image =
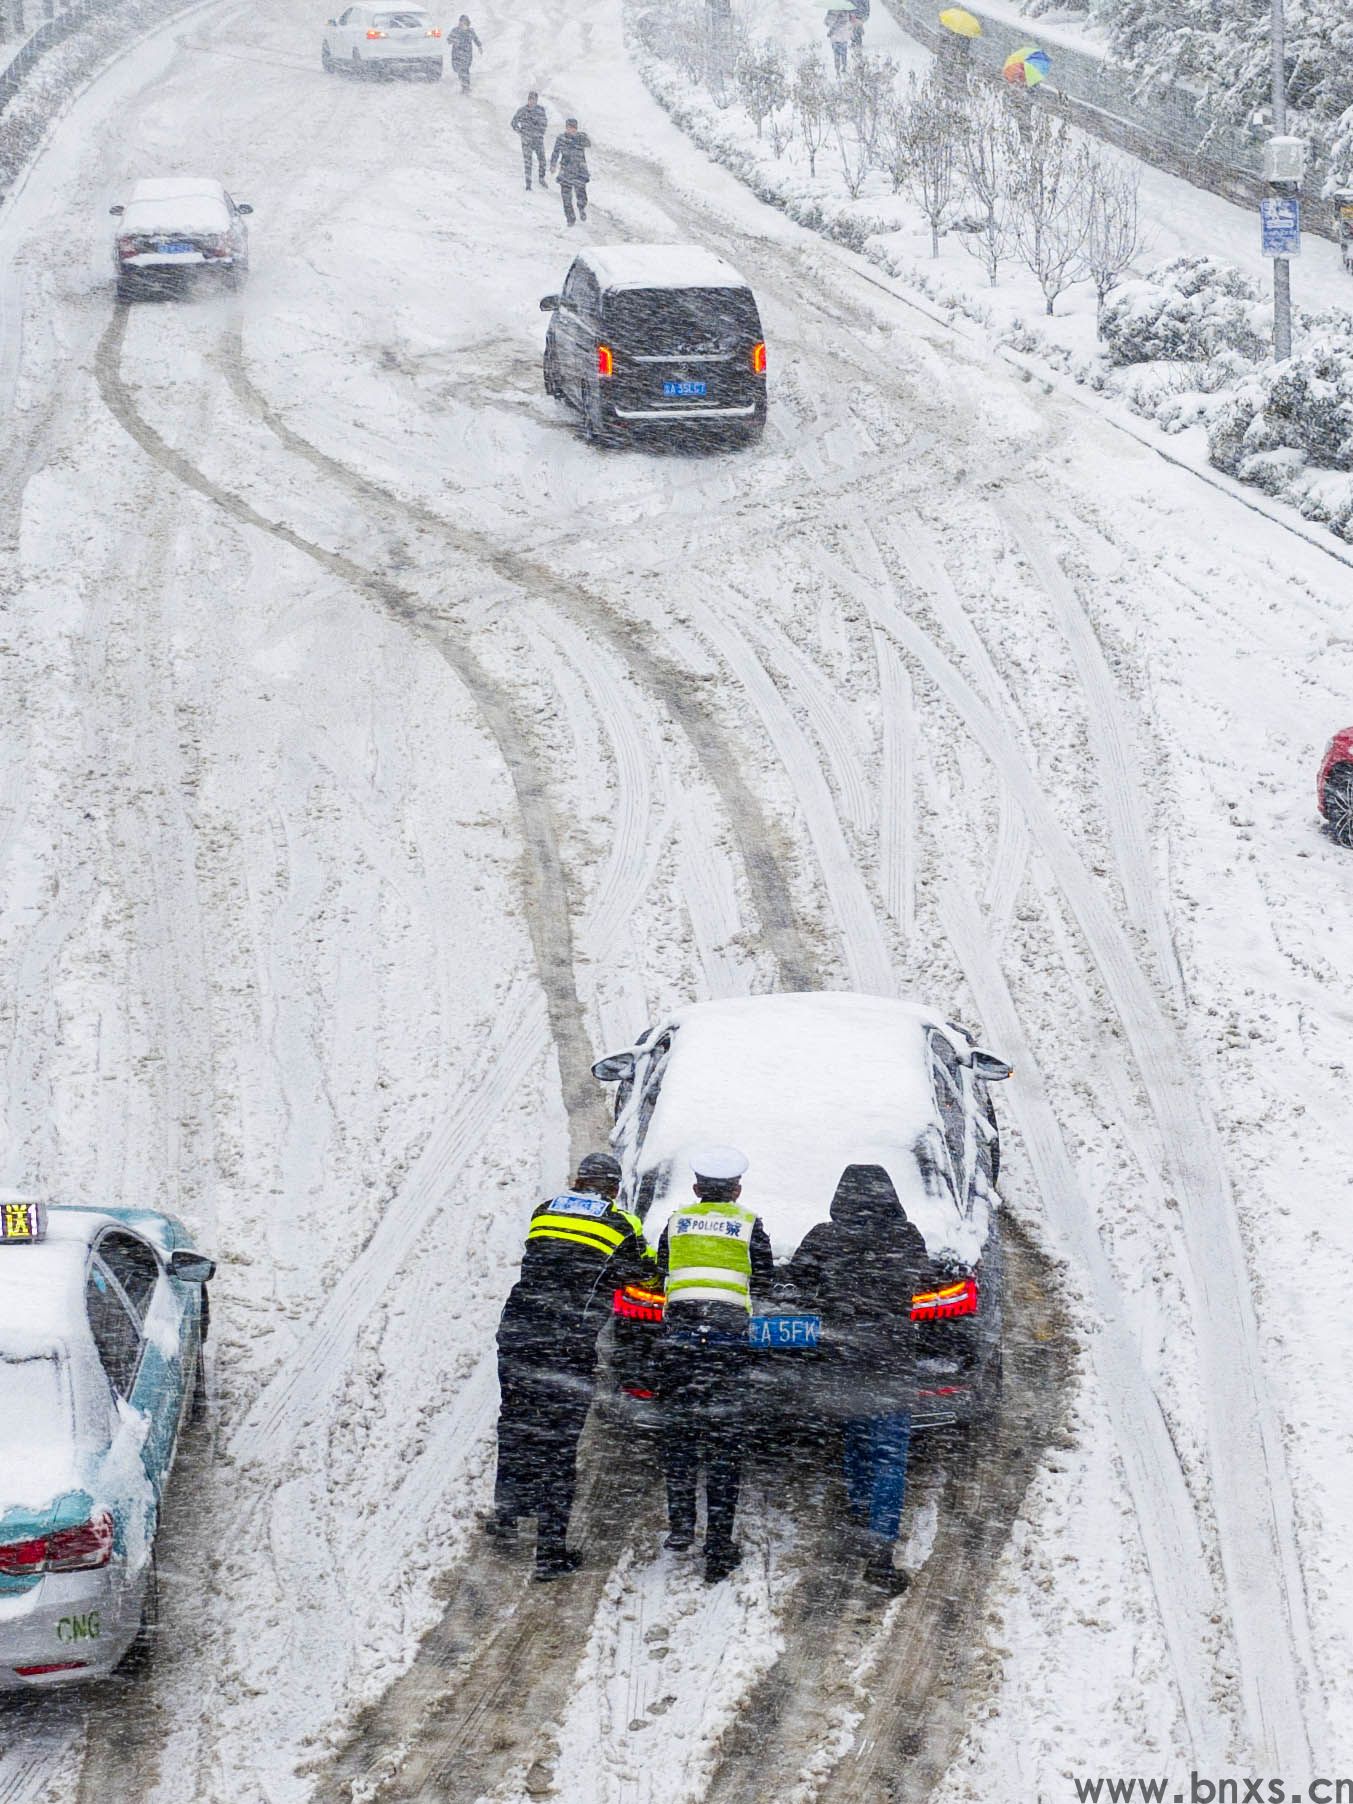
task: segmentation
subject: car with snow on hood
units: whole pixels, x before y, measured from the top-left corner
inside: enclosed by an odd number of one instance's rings
[[[55,1686],[105,1677],[138,1645],[147,1645],[157,1623],[156,1534],[184,1422],[207,1407],[203,1352],[208,1319],[206,1286],[215,1269],[172,1216],[149,1210],[61,1206],[13,1195],[0,1198],[0,1692]]]
[[[206,177],[172,177],[137,180],[125,200],[119,200],[109,210],[118,222],[113,243],[118,300],[126,302],[153,289],[205,275],[236,289],[242,286],[248,270],[249,238],[245,217],[253,212],[249,203],[236,202],[219,182]]]
[[[761,1215],[782,1277],[808,1233],[827,1220],[847,1168],[880,1168],[926,1251],[909,1312],[915,1331],[917,1428],[971,1423],[988,1417],[999,1401],[1002,1373],[1002,1271],[999,1202],[999,1139],[989,1088],[1011,1069],[962,1027],[931,1010],[895,999],[822,992],[778,994],[704,1002],[679,1008],[592,1068],[599,1081],[617,1084],[612,1145],[622,1165],[622,1203],[640,1215],[653,1245],[674,1209],[686,1201],[692,1179],[687,1154],[699,1142],[727,1142],[749,1158],[740,1201]],[[822,1320],[781,1285],[776,1296],[753,1296],[748,1381],[764,1414],[812,1417],[830,1367]],[[635,1422],[656,1422],[657,1357],[665,1300],[656,1285],[628,1284],[614,1289],[603,1395],[604,1406]]]

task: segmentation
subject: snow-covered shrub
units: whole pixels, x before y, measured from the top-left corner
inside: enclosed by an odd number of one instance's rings
[[[1256,286],[1235,267],[1210,256],[1182,256],[1154,266],[1143,279],[1124,283],[1106,302],[1101,320],[1102,336],[1111,362],[1121,365],[1152,361],[1201,361],[1227,350],[1254,362],[1267,353],[1269,320]]]
[[[1353,471],[1353,337],[1320,337],[1306,343],[1294,356],[1272,367],[1251,373],[1213,414],[1208,435],[1210,461],[1230,473],[1261,482],[1273,463],[1269,454],[1295,452],[1310,463],[1328,470]]]

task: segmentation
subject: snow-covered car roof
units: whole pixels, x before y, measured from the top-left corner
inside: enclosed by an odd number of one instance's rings
[[[826,992],[770,995],[699,1003],[676,1011],[655,1032],[675,1028],[673,1047],[639,1157],[641,1173],[672,1160],[672,1172],[650,1210],[651,1226],[658,1228],[692,1181],[686,1156],[700,1142],[732,1142],[750,1159],[742,1190],[745,1201],[760,1213],[778,1257],[789,1256],[812,1226],[826,1219],[840,1173],[850,1163],[880,1163],[890,1174],[903,1204],[933,1254],[946,1248],[967,1259],[978,1257],[985,1226],[962,1218],[947,1194],[925,1184],[913,1149],[937,1121],[925,1037],[930,1026],[955,1039],[941,1015],[903,1001]]]
[[[734,267],[716,254],[696,245],[621,244],[595,247],[581,254],[581,259],[593,270],[603,291],[657,288],[745,288],[750,286]]]
[[[134,184],[119,223],[119,231],[156,229],[220,231],[228,225],[229,217],[225,191],[220,183],[208,178],[174,177],[141,180]]]

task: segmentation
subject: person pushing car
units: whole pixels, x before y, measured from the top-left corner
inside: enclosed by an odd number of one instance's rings
[[[862,1577],[892,1596],[907,1588],[908,1575],[893,1564],[905,1494],[915,1381],[915,1329],[911,1318],[912,1300],[928,1267],[925,1241],[907,1216],[887,1171],[879,1165],[855,1164],[843,1169],[830,1205],[830,1220],[809,1230],[784,1274],[786,1282],[822,1312],[824,1373],[831,1412],[842,1422],[844,1473],[848,1514],[869,1548]]]
[[[683,1552],[695,1539],[697,1469],[703,1449],[706,1465],[705,1579],[712,1583],[725,1578],[742,1560],[733,1535],[740,1484],[745,1414],[743,1403],[753,1289],[768,1293],[775,1278],[772,1246],[758,1215],[738,1202],[748,1159],[735,1147],[716,1145],[698,1148],[690,1156],[696,1201],[677,1208],[664,1229],[657,1250],[658,1269],[665,1279],[664,1329],[659,1354],[659,1393],[669,1524],[666,1547]]]
[[[590,147],[590,138],[579,130],[577,118],[569,117],[565,123],[565,130],[557,137],[552,150],[549,166],[551,173],[557,169],[565,219],[571,227],[575,222],[574,202],[577,207],[577,216],[585,222],[587,215],[587,186],[591,178],[585,154]]]
[[[547,127],[547,112],[539,103],[537,90],[530,90],[527,95],[525,103],[517,109],[511,120],[511,129],[520,136],[523,157],[526,191],[532,191],[533,158],[538,164],[538,178],[542,191],[546,184],[545,136]]]
[[[500,1540],[516,1539],[519,1517],[536,1516],[535,1577],[547,1582],[575,1570],[580,1558],[566,1544],[576,1479],[576,1451],[593,1396],[597,1340],[612,1286],[642,1278],[654,1268],[638,1218],[617,1205],[621,1168],[609,1153],[589,1153],[580,1162],[573,1187],[536,1207],[527,1230],[520,1275],[504,1306],[497,1335],[500,1394],[497,1470],[493,1512],[483,1520],[485,1532]]]

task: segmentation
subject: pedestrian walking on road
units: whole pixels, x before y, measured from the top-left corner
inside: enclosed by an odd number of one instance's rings
[[[905,1493],[915,1381],[915,1332],[911,1319],[912,1297],[922,1285],[928,1262],[924,1240],[908,1219],[886,1170],[877,1165],[851,1165],[843,1171],[830,1207],[830,1221],[813,1228],[802,1242],[784,1276],[821,1313],[829,1405],[843,1423],[843,1464],[849,1516],[870,1543],[863,1576],[893,1596],[907,1587],[908,1575],[893,1565]]]
[[[576,200],[577,217],[585,222],[587,215],[587,188],[590,178],[586,155],[590,145],[589,136],[579,130],[577,118],[566,119],[564,132],[556,138],[548,167],[553,174],[557,168],[565,219],[571,227],[575,222],[574,204]]]
[[[472,26],[468,15],[461,14],[456,25],[449,34],[450,51],[452,67],[459,79],[462,92],[468,93],[470,88],[470,72],[476,50],[482,54],[483,46]]]
[[[747,1158],[735,1147],[709,1146],[691,1154],[696,1202],[677,1208],[664,1230],[658,1246],[658,1270],[664,1275],[666,1303],[659,1363],[659,1391],[669,1523],[666,1547],[683,1552],[695,1539],[698,1466],[704,1454],[706,1500],[705,1579],[717,1583],[741,1562],[734,1534],[746,1424],[744,1400],[752,1290],[768,1294],[774,1279],[773,1253],[760,1217],[738,1203]]]
[[[538,1580],[549,1581],[575,1570],[579,1557],[566,1544],[576,1479],[576,1451],[594,1394],[597,1340],[614,1285],[651,1280],[654,1266],[637,1217],[618,1207],[620,1166],[608,1153],[590,1153],[580,1162],[573,1188],[537,1206],[528,1228],[519,1278],[504,1306],[497,1335],[500,1394],[497,1472],[493,1512],[484,1521],[485,1531],[499,1540],[515,1540],[520,1517],[536,1516],[535,1572]]]
[[[519,135],[522,149],[526,191],[532,191],[533,158],[538,165],[538,178],[542,191],[546,183],[545,137],[547,126],[546,110],[539,104],[537,91],[530,90],[524,104],[513,114],[510,128]]]
[[[825,16],[828,40],[832,50],[837,78],[843,77],[847,70],[848,57],[854,29],[854,15],[851,11],[838,10],[828,12]]]

